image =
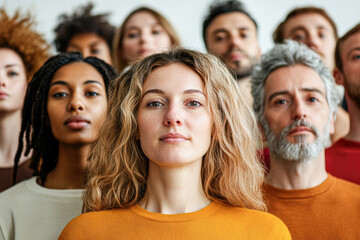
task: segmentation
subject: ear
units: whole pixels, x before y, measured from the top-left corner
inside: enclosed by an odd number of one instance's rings
[[[336,67],[333,71],[333,74],[336,84],[343,85],[344,85],[344,77],[342,72],[337,68]]]
[[[257,55],[259,61],[261,57],[261,52],[262,52],[260,47],[258,44],[257,51]]]
[[[329,127],[329,131],[330,135],[334,134],[335,130],[334,117],[331,113],[330,119],[330,123],[329,121],[330,126]]]

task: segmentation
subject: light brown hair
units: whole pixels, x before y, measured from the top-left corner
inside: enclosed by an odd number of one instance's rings
[[[155,54],[145,58],[131,67],[118,78],[114,83],[108,106],[108,118],[104,125],[93,151],[89,173],[90,178],[87,183],[86,191],[84,195],[84,210],[88,212],[132,206],[143,199],[146,187],[148,170],[148,160],[144,154],[137,139],[138,126],[137,121],[137,109],[142,98],[142,88],[145,80],[154,69],[175,63],[183,64],[189,67],[201,77],[204,83],[204,91],[207,99],[209,111],[214,121],[210,146],[204,157],[201,173],[204,192],[209,199],[231,205],[260,210],[265,210],[261,192],[261,187],[264,177],[264,170],[257,153],[260,142],[260,136],[253,111],[242,97],[231,74],[223,63],[213,55],[177,48],[166,52]]]

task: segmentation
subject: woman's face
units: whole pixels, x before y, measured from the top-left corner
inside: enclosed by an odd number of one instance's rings
[[[103,79],[99,72],[89,64],[81,62],[76,62],[64,66],[57,70],[52,79],[48,95],[47,110],[53,135],[60,143],[67,144],[88,144],[97,139],[99,130],[105,118],[107,103],[106,90]]]
[[[192,163],[196,161],[201,161],[206,152],[208,151],[211,139],[211,133],[213,122],[208,109],[207,100],[204,91],[204,85],[202,80],[199,75],[190,68],[182,64],[174,63],[169,65],[155,69],[146,79],[143,86],[142,100],[139,105],[137,119],[138,123],[141,148],[150,161],[158,165],[167,166],[181,166]]]
[[[140,58],[141,59],[147,56],[164,51],[169,50],[171,46],[171,40],[168,34],[162,26],[154,16],[150,13],[145,11],[136,13],[130,17],[128,21],[124,27],[124,33],[121,51],[121,56],[128,61]]]
[[[24,64],[20,56],[14,51],[10,49],[6,48],[0,48],[0,113],[9,113],[13,112],[20,111],[22,108],[27,86],[27,78]]]

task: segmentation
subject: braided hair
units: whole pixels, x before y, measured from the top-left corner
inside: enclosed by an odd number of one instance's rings
[[[28,86],[24,102],[22,113],[22,123],[19,138],[18,148],[15,157],[14,162],[13,183],[15,183],[16,179],[19,160],[23,152],[24,145],[24,141],[26,142],[25,153],[26,157],[32,150],[32,156],[30,164],[34,176],[40,176],[40,182],[43,186],[47,176],[55,167],[57,163],[58,153],[58,140],[53,136],[47,112],[47,99],[51,81],[56,71],[65,65],[76,62],[82,62],[87,63],[94,67],[103,77],[107,95],[109,95],[109,85],[112,80],[117,77],[117,73],[113,67],[98,58],[92,57],[83,58],[80,53],[73,52],[69,53],[65,53],[54,56],[48,59],[45,63],[34,75]]]

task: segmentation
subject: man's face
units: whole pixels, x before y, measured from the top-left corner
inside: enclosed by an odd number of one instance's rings
[[[336,42],[336,40],[332,26],[325,17],[317,13],[303,13],[305,14],[300,14],[291,18],[285,23],[284,28],[283,39],[291,39],[306,44],[310,48],[320,55],[320,56],[326,65],[330,70],[333,70],[335,65],[334,62],[334,53]]]
[[[329,133],[333,131],[333,122],[331,117],[329,120],[330,110],[326,99],[325,88],[323,82],[319,75],[312,69],[303,65],[298,64],[288,67],[281,67],[269,74],[264,87],[264,110],[262,124],[269,145],[270,151],[277,159],[302,162],[311,160],[317,158],[324,148],[324,145],[329,137]]]
[[[256,27],[249,17],[242,13],[238,12],[233,12],[231,13],[221,14],[212,21],[208,27],[205,38],[208,51],[221,58],[229,68],[233,70],[237,75],[239,79],[250,75],[253,67],[260,57],[261,53],[257,39]]]
[[[345,89],[347,95],[350,100],[355,102],[360,110],[360,32],[352,35],[347,39],[343,43],[341,51],[341,58],[343,65],[343,71],[342,76]]]

